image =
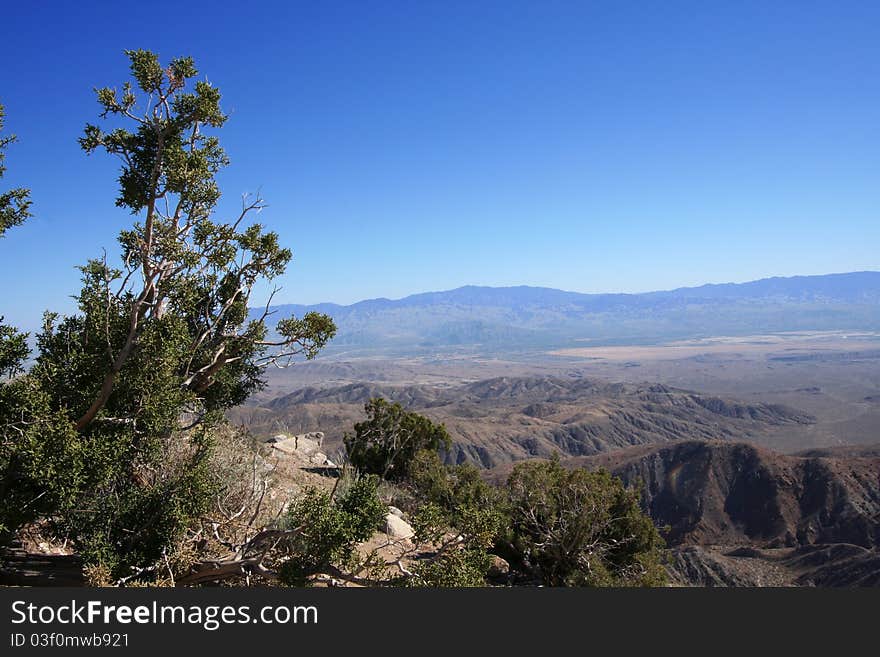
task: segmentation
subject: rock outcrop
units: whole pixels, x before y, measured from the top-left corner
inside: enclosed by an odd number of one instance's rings
[[[324,436],[323,432],[311,432],[290,437],[285,434],[279,434],[266,441],[275,450],[287,455],[296,456],[306,461],[310,464],[319,466],[336,467],[326,454],[320,451]]]

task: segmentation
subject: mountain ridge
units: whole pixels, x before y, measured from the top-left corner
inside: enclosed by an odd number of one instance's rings
[[[697,438],[708,439],[741,440],[766,434],[782,426],[811,425],[816,418],[794,408],[759,402],[750,403],[657,384],[620,384],[588,379],[538,376],[494,377],[453,386],[413,385],[394,386],[375,383],[356,383],[332,387],[305,387],[257,406],[240,407],[229,414],[233,422],[247,425],[254,434],[265,438],[280,431],[293,434],[319,430],[325,432],[327,449],[341,448],[343,433],[362,418],[364,402],[378,395],[445,424],[453,440],[445,456],[449,463],[471,462],[486,468],[533,457],[548,457],[557,452],[565,456],[583,456],[632,446]]]
[[[653,290],[642,292],[614,292],[586,293],[544,286],[519,285],[507,286],[496,286],[469,284],[445,290],[427,291],[410,294],[399,298],[377,297],[364,299],[348,304],[324,301],[311,304],[289,303],[271,305],[273,309],[293,308],[326,309],[350,309],[355,307],[371,305],[410,305],[416,302],[431,299],[435,300],[464,293],[493,291],[498,292],[519,291],[546,294],[576,299],[621,298],[668,296],[687,296],[691,298],[707,298],[707,292],[717,292],[732,289],[753,289],[763,286],[785,287],[789,284],[796,284],[802,282],[831,282],[846,279],[862,279],[868,283],[880,286],[880,271],[870,270],[810,275],[776,276],[741,282],[707,283],[696,286],[685,286],[664,290]]]
[[[800,331],[859,330],[880,331],[880,272],[866,271],[816,276],[777,277],[744,283],[713,284],[646,293],[585,294],[549,288],[524,286],[506,287],[466,286],[446,291],[421,293],[394,300],[384,298],[365,300],[346,306],[328,303],[310,305],[290,304],[272,306],[273,320],[315,312],[328,313],[336,322],[339,332],[326,351],[329,356],[341,351],[391,355],[418,355],[435,351],[466,350],[492,354],[521,351],[542,351],[577,346],[587,339],[593,344],[655,344],[665,341],[713,336]]]

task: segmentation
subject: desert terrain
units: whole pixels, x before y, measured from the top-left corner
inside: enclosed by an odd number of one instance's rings
[[[283,370],[270,371],[268,387],[232,414],[233,419],[248,424],[263,436],[287,429],[300,432],[321,430],[340,440],[345,421],[356,420],[361,399],[324,401],[323,413],[292,416],[279,408],[292,406],[277,400],[305,388],[326,390],[356,384],[375,387],[393,396],[396,390],[405,401],[407,388],[417,387],[423,391],[449,391],[484,380],[551,377],[566,380],[588,380],[598,386],[620,384],[647,387],[657,384],[710,397],[718,397],[749,405],[781,406],[796,414],[812,417],[810,422],[781,423],[744,437],[752,442],[787,454],[811,448],[880,443],[880,334],[874,332],[812,331],[733,337],[719,337],[646,345],[580,345],[564,349],[513,353],[489,357],[448,351],[420,357],[346,359],[343,355],[317,359]],[[527,402],[540,402],[540,392],[536,391]],[[480,403],[492,406],[491,394]]]
[[[268,387],[247,406],[234,409],[232,420],[247,425],[258,437],[321,430],[327,435],[325,451],[340,458],[342,435],[363,417],[363,403],[372,396],[384,396],[445,424],[455,442],[446,459],[451,463],[472,462],[484,468],[486,479],[498,482],[506,478],[519,460],[559,455],[566,467],[603,468],[642,490],[642,505],[662,531],[670,549],[668,569],[675,583],[688,586],[875,586],[880,584],[880,460],[880,335],[870,331],[804,331],[728,337],[724,336],[635,345],[591,345],[586,340],[567,348],[486,356],[445,351],[430,356],[390,358],[323,358],[271,374]]]

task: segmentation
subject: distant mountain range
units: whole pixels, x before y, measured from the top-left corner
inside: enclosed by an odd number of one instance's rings
[[[777,277],[739,284],[730,283],[637,294],[584,294],[540,287],[491,287],[467,286],[448,291],[416,294],[399,300],[372,299],[345,306],[331,303],[275,306],[273,320],[314,311],[326,313],[335,318],[339,331],[328,352],[415,355],[443,350],[476,350],[487,353],[615,343],[655,343],[673,339],[808,330],[880,330],[880,272],[867,271],[815,276]]]

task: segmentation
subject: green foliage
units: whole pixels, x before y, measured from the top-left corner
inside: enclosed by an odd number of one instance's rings
[[[354,425],[354,435],[345,434],[344,442],[350,462],[361,471],[378,475],[385,479],[396,481],[405,480],[410,474],[411,464],[420,450],[436,451],[442,448],[448,449],[452,443],[444,426],[416,413],[406,411],[399,403],[394,403],[375,397],[365,404],[366,420]]]
[[[23,363],[30,353],[27,343],[28,334],[19,332],[15,328],[3,324],[4,317],[0,316],[0,377],[12,377],[24,371]]]
[[[459,509],[470,507],[486,507],[497,506],[500,500],[500,490],[484,481],[478,468],[472,464],[449,466],[443,464],[436,451],[422,450],[415,455],[410,468],[410,482],[420,499],[436,504],[447,513],[451,513],[454,521]]]
[[[419,502],[413,518],[413,527],[418,541],[438,546],[436,554],[417,563],[409,583],[413,585],[440,587],[486,586],[485,576],[493,558],[489,552],[506,524],[498,489],[483,481],[474,465],[446,466],[441,462],[436,451],[422,450],[413,459],[410,482]]]
[[[309,576],[329,569],[350,567],[355,559],[355,546],[371,536],[386,514],[387,509],[378,498],[377,491],[379,480],[374,476],[363,476],[354,482],[346,493],[335,500],[327,492],[314,488],[307,489],[302,496],[293,503],[286,516],[284,528],[295,530],[286,543],[287,558],[279,570],[281,582],[293,586],[307,585]]]
[[[491,557],[486,551],[472,548],[462,547],[444,552],[436,558],[424,560],[416,564],[413,577],[409,578],[409,585],[437,588],[449,588],[482,587],[486,586],[485,574],[491,564]]]
[[[459,503],[452,509],[445,509],[433,502],[427,502],[420,506],[413,518],[413,525],[416,540],[436,546],[435,554],[417,562],[408,583],[415,586],[442,587],[469,587],[486,585],[485,576],[492,562],[492,556],[489,552],[504,524],[504,517],[497,506],[492,505],[480,507],[472,503]]]
[[[296,356],[311,358],[335,335],[331,318],[315,313],[281,322],[270,339],[266,316],[249,316],[250,294],[256,284],[281,276],[292,257],[290,250],[280,246],[278,236],[250,219],[265,206],[260,199],[245,198],[240,212],[227,222],[213,218],[220,193],[215,177],[229,161],[214,133],[227,120],[220,107],[221,92],[207,82],[192,80],[198,74],[192,58],[177,58],[164,67],[150,51],[127,51],[133,82],[95,90],[104,126],[88,124],[79,143],[88,155],[102,150],[122,161],[116,203],[139,218],[119,234],[120,253],[114,266],[106,256],[83,264],[77,314],[62,317],[48,312],[38,339],[33,368],[0,388],[0,490],[3,494],[0,525],[7,535],[36,518],[47,518],[75,544],[89,562],[105,564],[116,578],[151,563],[209,508],[218,480],[209,468],[215,433],[223,423],[223,411],[243,401],[262,386],[265,366],[287,364]],[[27,354],[25,336],[0,325],[0,374],[19,374]]]
[[[104,461],[106,474],[96,486],[96,490],[113,491],[113,495],[78,497],[76,509],[67,508],[57,522],[60,529],[77,538],[78,551],[87,563],[105,565],[115,576],[130,575],[131,569],[151,564],[191,526],[194,520],[208,511],[221,483],[210,465],[214,441],[212,429],[201,427],[188,435],[186,443],[181,445],[174,440],[162,441],[156,446],[157,458],[149,464],[137,461],[127,463],[120,469],[120,460],[112,453]],[[91,449],[88,456],[93,456],[97,450]]]
[[[5,232],[10,228],[21,224],[31,215],[29,210],[31,203],[29,190],[22,188],[16,188],[0,193],[0,237],[4,236]],[[16,135],[0,135],[0,179],[6,172],[5,160],[5,149],[17,140]],[[5,109],[0,103],[0,133],[3,129],[5,120]]]
[[[550,586],[656,586],[665,583],[665,572],[661,564],[663,541],[649,517],[640,511],[638,491],[626,489],[620,481],[605,471],[592,472],[582,469],[567,470],[555,460],[547,462],[529,462],[516,465],[505,487],[509,529],[507,540],[517,567],[525,574],[533,576]]]
[[[528,462],[517,465],[505,485],[499,488],[484,482],[476,466],[444,466],[435,452],[422,451],[414,457],[409,482],[417,501],[412,523],[418,540],[438,547],[435,556],[417,561],[410,584],[428,586],[483,586],[494,553],[509,559],[516,580],[555,586],[652,586],[665,584],[666,574],[662,564],[664,544],[650,518],[640,510],[638,491],[626,489],[620,480],[603,471],[567,470],[557,460]]]
[[[66,413],[53,409],[48,395],[32,377],[22,377],[5,384],[0,383],[0,427],[4,427],[0,444],[0,519],[0,545],[16,530],[37,518],[55,513],[58,509],[74,506],[93,465],[89,440],[75,431]]]

